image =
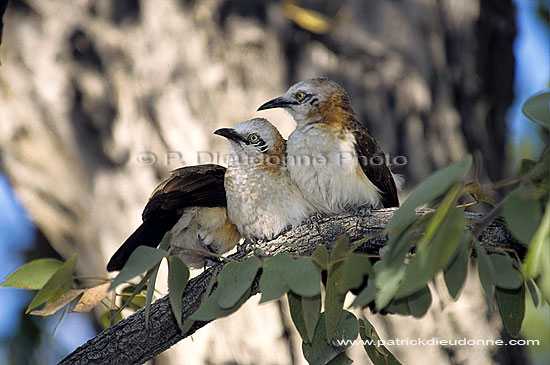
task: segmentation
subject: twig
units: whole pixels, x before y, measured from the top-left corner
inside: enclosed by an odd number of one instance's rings
[[[472,229],[472,233],[476,239],[480,236],[484,229],[498,216],[503,205],[503,201],[502,201],[490,211],[481,219],[476,223]]]

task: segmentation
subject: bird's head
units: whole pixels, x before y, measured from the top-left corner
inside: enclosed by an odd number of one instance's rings
[[[232,128],[224,128],[216,130],[214,134],[222,136],[228,139],[230,143],[231,159],[238,158],[238,161],[233,161],[233,163],[252,163],[256,164],[261,163],[270,163],[276,165],[284,164],[285,152],[285,141],[275,126],[266,119],[262,118],[256,118],[239,123]],[[246,161],[241,160],[246,158]]]
[[[314,78],[301,81],[293,85],[281,96],[265,103],[258,108],[258,111],[275,108],[282,108],[289,112],[298,124],[308,124],[314,122],[330,122],[331,118],[340,115],[344,112],[353,113],[349,98],[346,92],[340,85],[333,81],[326,78]]]

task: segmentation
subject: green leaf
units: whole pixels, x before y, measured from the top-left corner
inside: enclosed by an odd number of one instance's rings
[[[400,365],[400,363],[388,349],[380,343],[381,340],[371,323],[365,318],[359,320],[359,332],[364,344],[364,348],[369,358],[373,363],[375,365]]]
[[[357,339],[359,332],[359,325],[357,317],[352,313],[346,310],[341,312],[341,316],[338,322],[331,344],[340,348],[344,347],[344,349],[349,348],[351,345],[350,341],[353,341]],[[347,344],[343,343],[347,342]]]
[[[147,287],[145,302],[145,321],[146,329],[148,329],[149,317],[151,305],[153,299],[153,295],[155,287],[158,271],[160,267],[160,261],[155,267],[151,269],[152,272],[148,282]]]
[[[55,335],[62,321],[65,317],[68,312],[68,306],[65,306],[65,308],[62,312],[56,324],[52,333],[52,336],[56,336]]]
[[[328,345],[324,335],[325,333],[325,320],[324,313],[322,313],[314,335],[313,341],[309,342],[303,342],[302,349],[303,354],[309,364],[326,364],[336,357],[342,351],[338,351],[335,347]]]
[[[508,289],[496,288],[496,297],[503,324],[510,336],[517,338],[520,332],[525,313],[525,288],[523,285],[519,288],[515,289]]]
[[[303,257],[296,260],[293,260],[286,265],[286,270],[283,274],[283,278],[286,285],[295,293],[301,296],[312,297],[320,294],[320,277],[310,259],[306,257]]]
[[[110,327],[111,325],[111,311],[107,310],[108,311],[103,312],[101,316],[100,315],[100,320],[102,324],[105,329]],[[121,313],[117,312],[114,317],[114,324],[115,324],[122,320],[123,318]]]
[[[182,296],[190,276],[190,273],[188,268],[180,258],[176,256],[168,256],[169,267],[168,280],[169,298],[172,311],[180,329],[182,329]]]
[[[218,305],[220,287],[218,286],[214,293],[205,300],[204,301],[195,313],[190,316],[190,319],[197,321],[211,321],[215,319],[227,316],[238,310],[246,301],[250,296],[251,289],[249,287],[241,298],[237,302],[233,307],[229,308],[220,308]]]
[[[33,309],[46,302],[49,300],[51,303],[56,301],[63,294],[72,288],[73,282],[72,276],[78,257],[77,253],[70,259],[61,265],[56,271],[48,280],[33,298],[26,311],[26,315]]]
[[[279,298],[290,290],[285,283],[283,278],[287,265],[292,263],[292,257],[287,252],[276,255],[266,260],[263,265],[262,276],[261,274],[259,285],[260,283],[261,298],[260,303],[262,303]]]
[[[220,290],[218,301],[219,308],[227,309],[233,307],[250,287],[255,277],[261,263],[257,257],[252,256],[248,258],[241,263],[237,262],[231,262],[226,264],[219,276]]]
[[[162,250],[168,250],[170,247],[170,243],[172,239],[172,235],[171,231],[167,231],[169,232],[166,232],[161,241],[159,244],[158,248]]]
[[[464,208],[455,208],[456,201],[461,194],[461,187],[455,186],[445,197],[430,220],[423,237],[418,244],[417,251],[406,271],[404,278],[395,294],[395,298],[402,298],[410,295],[416,292],[422,288],[441,270],[446,267],[452,258],[462,238],[465,227]]]
[[[483,249],[476,241],[474,245],[478,259],[477,265],[478,267],[478,274],[483,288],[485,293],[488,304],[492,307],[494,306],[494,302],[495,284],[496,277],[495,270],[493,266],[492,261]]]
[[[538,194],[536,188],[523,185],[521,185],[509,193],[504,202],[502,213],[509,229],[515,237],[523,243],[528,244],[531,240],[541,221],[541,210],[539,201],[537,199]]]
[[[313,252],[311,256],[311,259],[315,266],[320,276],[322,270],[326,270],[328,266],[329,257],[328,254],[326,247],[322,245],[319,245]]]
[[[536,308],[538,308],[539,304],[539,296],[538,291],[536,285],[533,280],[529,278],[529,279],[526,280],[527,286],[529,290],[533,303]]]
[[[419,318],[423,317],[430,307],[432,302],[432,296],[430,291],[427,286],[419,291],[407,297],[410,312],[414,317]]]
[[[431,217],[425,230],[424,236],[417,246],[419,250],[425,250],[432,242],[437,232],[441,230],[442,225],[446,223],[453,222],[453,218],[458,218],[458,212],[462,214],[459,215],[463,217],[463,209],[456,209],[455,207],[458,199],[462,194],[463,190],[459,184],[455,184],[447,193],[442,201],[437,208],[435,212]],[[448,255],[450,259],[455,251],[454,248]],[[457,248],[458,243],[453,247]]]
[[[406,256],[410,251],[415,242],[421,237],[412,226],[400,234],[395,234],[389,235],[386,247],[388,248],[379,262],[382,267],[391,267],[389,266],[397,267],[401,266]]]
[[[167,251],[146,246],[138,246],[130,256],[128,260],[122,269],[113,281],[110,288],[111,290],[122,283],[127,281],[144,272],[148,271],[157,265],[164,257],[168,255]]]
[[[409,315],[411,314],[407,298],[402,298],[398,299],[394,299],[383,309],[390,313],[395,314],[405,315]]]
[[[292,292],[288,292],[287,295],[289,307],[290,312],[292,320],[296,328],[302,339],[306,344],[312,341],[308,334],[308,328],[306,327],[304,315],[304,308],[302,305],[302,297]]]
[[[367,275],[375,274],[368,256],[364,254],[360,254],[350,253],[344,262],[343,275],[341,285],[336,287],[340,294],[346,294],[348,290],[357,288],[361,286]]]
[[[326,338],[329,343],[332,339],[342,312],[347,289],[344,290],[344,276],[345,260],[346,256],[350,254],[348,237],[342,236],[337,240],[335,245],[331,251],[327,277],[325,301],[325,318]]]
[[[39,259],[31,261],[19,267],[5,279],[0,286],[1,287],[10,287],[24,289],[38,290],[42,288],[48,280],[63,264],[63,262],[56,259],[46,258],[44,259]]]
[[[472,159],[471,155],[467,155],[462,160],[439,170],[423,181],[413,190],[408,198],[398,210],[397,210],[388,224],[386,230],[391,233],[393,231],[398,231],[409,225],[416,218],[415,209],[445,193],[453,184],[461,180],[468,171],[472,163]]]
[[[183,334],[187,334],[192,327],[195,322],[194,320],[188,319],[186,320],[185,320],[181,328],[181,333]]]
[[[121,290],[121,297],[121,306],[136,311],[144,307],[145,307],[145,295],[138,295],[142,290],[145,286],[145,282],[143,287],[136,291],[138,285],[129,285],[125,287]],[[136,292],[133,298],[131,297],[135,290]]]
[[[146,285],[149,279],[153,274],[154,269],[150,269],[141,279],[138,283],[134,288],[129,297],[123,297],[122,304],[118,311],[116,312],[120,313],[128,305],[129,309],[135,306],[139,307],[135,310],[142,308],[146,306],[146,298],[143,296],[138,296],[145,287],[146,290]]]
[[[335,333],[335,339],[332,344],[327,343],[325,336],[326,331],[325,326],[325,313],[321,314],[319,322],[314,335],[312,343],[303,343],[302,348],[303,354],[309,364],[326,364],[336,358],[339,354],[344,352],[347,348],[351,346],[351,342],[357,338],[358,330],[358,325],[357,318],[351,313],[347,311],[343,311]],[[339,344],[335,341],[343,341]]]
[[[345,352],[342,352],[326,364],[329,365],[349,365],[353,363],[353,360],[352,360],[347,356]]]
[[[550,201],[546,207],[544,216],[538,228],[531,241],[523,268],[523,272],[526,276],[534,279],[540,276],[540,288],[546,302],[550,303]]]
[[[388,245],[389,249],[383,254],[382,259],[374,264],[373,267],[376,274],[375,280],[376,292],[376,308],[379,310],[387,306],[397,291],[406,271],[406,267],[403,263],[406,256],[412,246],[421,236],[419,230],[408,229],[400,234],[393,234],[388,237]]]
[[[337,260],[342,259],[348,256],[351,252],[349,244],[349,236],[345,235],[341,235],[343,236],[338,237],[334,245],[331,250],[330,255],[330,262],[333,262]]]
[[[350,307],[360,307],[365,306],[375,300],[378,290],[376,287],[374,278],[369,278],[367,284],[366,288],[362,290],[352,303]]]
[[[56,301],[61,298],[61,296],[73,288],[74,283],[72,277],[72,271],[70,275],[71,276],[66,277],[66,278],[62,286],[57,290],[53,293],[46,303],[46,305],[48,305]],[[74,267],[73,270],[74,272]]]
[[[538,124],[546,129],[550,129],[550,92],[546,91],[539,94],[533,96],[528,99],[524,104],[522,108],[523,113],[533,122]]]
[[[503,289],[516,289],[520,287],[523,283],[523,279],[520,273],[514,267],[512,261],[508,256],[499,254],[492,254],[488,256],[492,261],[495,272],[495,285]]]
[[[318,295],[314,297],[301,297],[302,310],[306,332],[308,337],[309,342],[313,341],[314,332],[319,320],[321,313],[321,295]]]
[[[451,262],[444,271],[444,279],[449,293],[455,301],[458,297],[460,292],[463,287],[467,277],[469,260],[471,253],[468,244],[469,239],[467,234],[464,234],[462,239],[460,242],[455,256]]]
[[[346,295],[338,293],[336,281],[342,281],[342,269],[340,264],[340,268],[336,268],[331,275],[330,272],[327,280],[325,300],[325,305],[326,337],[328,341],[332,340],[335,331],[342,312]]]
[[[405,274],[407,268],[403,265],[396,268],[389,268],[379,272],[376,277],[376,285],[378,290],[376,294],[375,305],[376,303],[376,309],[380,310],[387,306],[395,295]],[[384,283],[380,286],[379,285],[380,283]]]

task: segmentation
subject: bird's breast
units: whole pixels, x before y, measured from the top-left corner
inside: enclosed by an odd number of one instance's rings
[[[298,129],[292,133],[287,142],[287,165],[291,177],[301,190],[305,198],[309,200],[318,210],[329,214],[342,212],[350,207],[368,204],[376,207],[380,199],[377,189],[363,172],[355,150],[355,139],[351,133],[335,133],[329,128],[317,127],[302,129]]]
[[[277,173],[267,170],[250,166],[242,166],[238,167],[228,167],[225,178],[225,184],[227,199],[228,215],[245,238],[272,238],[282,231],[285,227],[298,224],[313,212],[311,205],[304,199],[299,189],[292,181],[285,167]]]

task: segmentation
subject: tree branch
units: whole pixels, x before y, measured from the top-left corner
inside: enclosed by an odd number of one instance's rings
[[[207,324],[209,322],[195,322],[188,332],[183,334],[179,329],[170,307],[168,295],[152,303],[151,307],[149,329],[145,328],[145,315],[142,309],[124,320],[105,330],[67,356],[59,364],[115,364],[144,363]],[[231,258],[240,260],[255,247],[263,250],[269,254],[276,254],[280,252],[288,252],[294,255],[310,255],[318,245],[323,244],[329,248],[340,235],[348,233],[352,242],[377,233],[383,230],[397,208],[372,211],[363,208],[353,212],[327,217],[314,217],[295,229],[291,229],[270,242],[245,243]],[[478,223],[485,225],[479,237],[482,245],[502,249],[514,249],[522,258],[526,248],[513,238],[502,219],[496,219],[487,225],[482,214],[467,212],[468,225],[470,230]],[[189,281],[183,294],[183,321],[198,309],[214,272],[222,263],[207,270]],[[359,251],[377,254],[386,242],[386,236],[376,236],[360,246]],[[252,286],[251,295],[258,294],[258,276]],[[433,210],[427,209],[418,209],[417,215],[425,215]]]

